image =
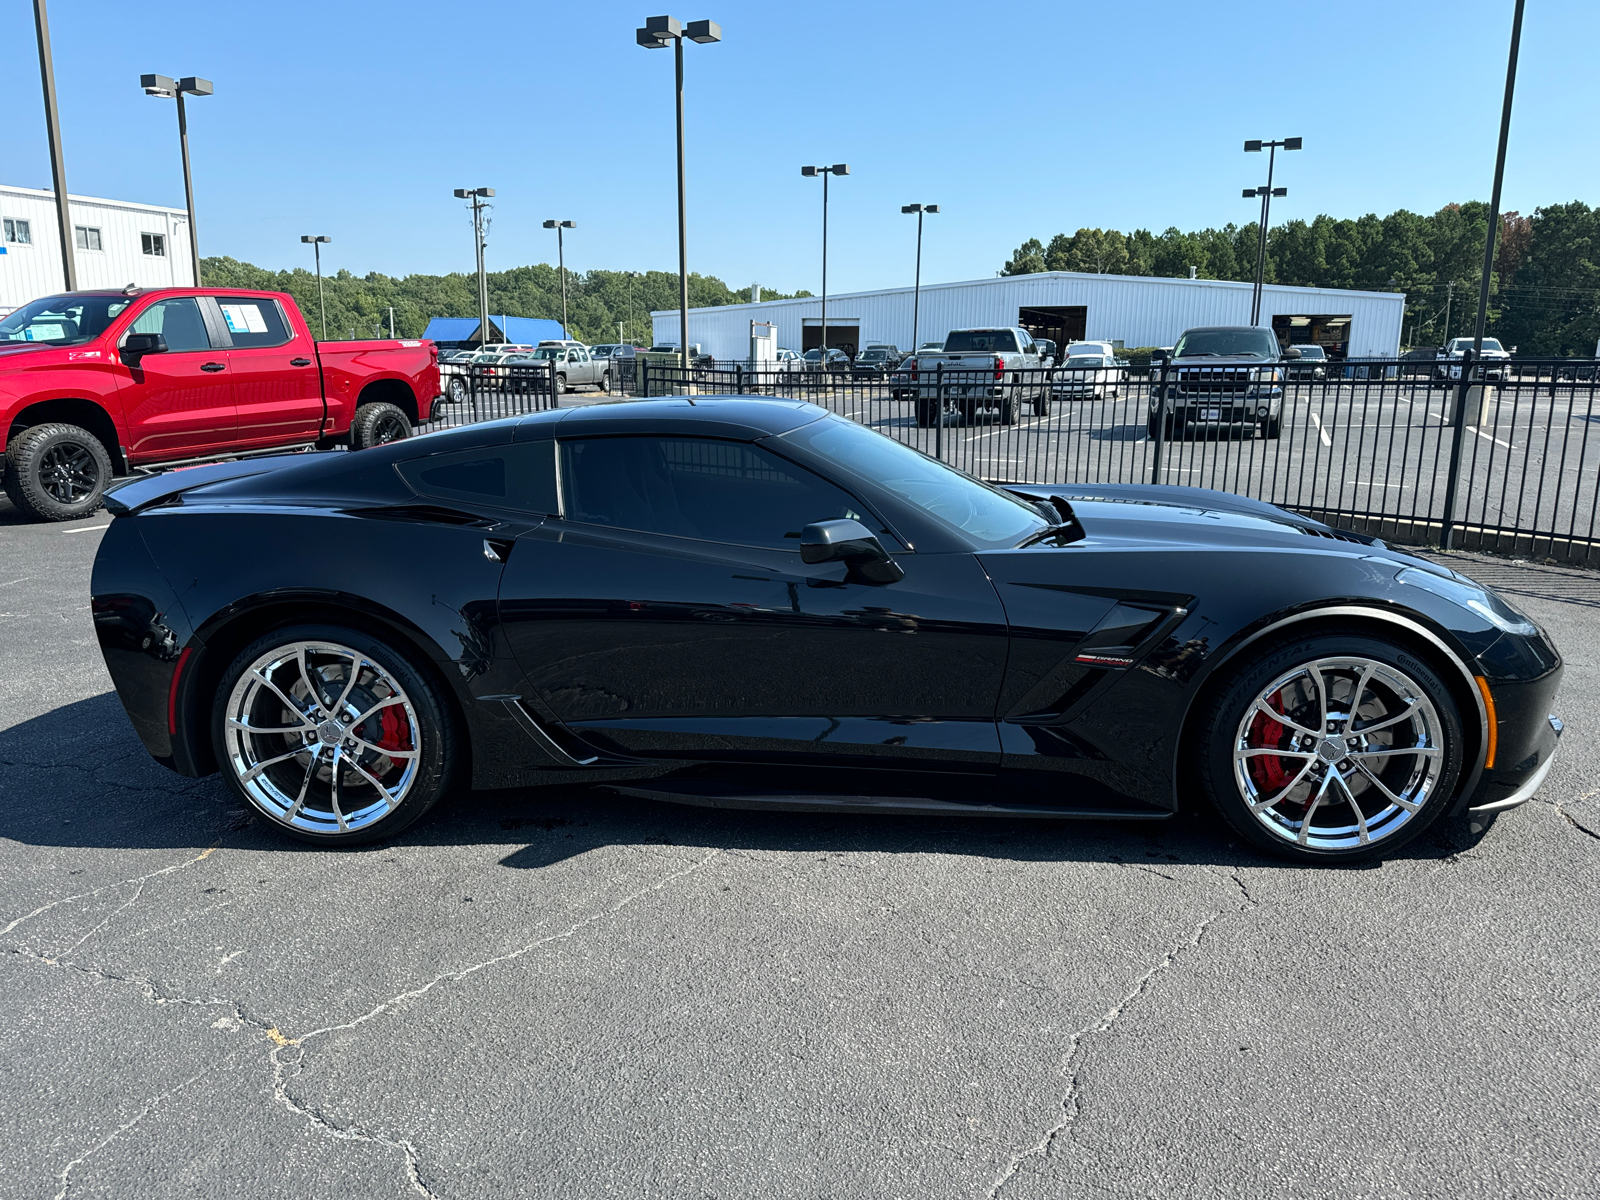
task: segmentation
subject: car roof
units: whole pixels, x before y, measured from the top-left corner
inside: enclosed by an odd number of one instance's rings
[[[520,442],[547,438],[619,434],[662,433],[714,437],[751,441],[792,431],[828,415],[827,410],[807,402],[753,397],[723,396],[715,397],[669,397],[647,400],[618,399],[574,408],[550,410],[530,415],[518,423],[515,440]]]

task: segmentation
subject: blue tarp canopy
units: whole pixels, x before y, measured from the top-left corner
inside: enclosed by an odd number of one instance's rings
[[[422,336],[445,346],[463,346],[490,343],[511,343],[535,345],[543,340],[564,340],[567,336],[561,324],[554,320],[491,315],[489,337],[480,337],[478,318],[433,317]]]

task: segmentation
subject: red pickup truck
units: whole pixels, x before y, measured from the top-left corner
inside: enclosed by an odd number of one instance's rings
[[[82,291],[38,299],[0,319],[0,439],[6,493],[18,508],[44,520],[70,520],[95,512],[112,477],[135,469],[299,447],[344,444],[357,449],[411,435],[413,425],[427,421],[440,388],[436,346],[426,340],[315,342],[290,295],[232,289],[130,287],[121,291]]]

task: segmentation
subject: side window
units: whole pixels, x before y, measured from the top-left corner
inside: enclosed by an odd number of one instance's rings
[[[449,501],[459,501],[535,514],[555,514],[558,510],[555,476],[554,443],[547,440],[426,456],[395,464],[403,480],[421,497]]]
[[[567,520],[732,544],[797,551],[800,532],[810,522],[846,517],[871,522],[864,507],[850,495],[824,479],[761,448],[737,442],[708,439],[653,437],[618,437],[562,441],[562,497]]]
[[[235,297],[216,297],[215,301],[220,309],[234,348],[272,347],[284,344],[291,340],[291,334],[277,303],[267,299],[243,299]]]
[[[143,311],[134,321],[128,332],[162,334],[171,352],[208,350],[212,348],[196,300],[192,297],[181,297],[157,301]]]

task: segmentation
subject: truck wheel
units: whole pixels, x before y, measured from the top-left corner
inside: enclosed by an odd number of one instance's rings
[[[386,402],[375,402],[361,405],[357,409],[350,431],[350,443],[353,450],[365,449],[410,437],[413,431],[409,420],[399,408]]]
[[[557,396],[564,395],[567,391],[567,380],[565,374],[556,374],[554,389]]]
[[[915,402],[915,419],[917,427],[926,428],[933,427],[936,423],[939,415],[937,402],[930,399],[917,398]]]
[[[1047,393],[1042,393],[1035,398],[1033,407],[1035,415],[1041,417],[1049,417],[1051,410],[1051,396]]]
[[[1014,395],[1007,395],[1001,399],[999,407],[1000,421],[1002,425],[1015,425],[1017,420],[1017,402]]]
[[[610,394],[612,390],[612,376],[610,370],[603,373],[600,383],[600,389],[605,394]]]
[[[56,422],[27,428],[12,441],[6,453],[4,490],[17,508],[43,521],[65,521],[86,517],[101,507],[104,490],[113,475],[109,453],[99,439],[80,427]]]
[[[451,378],[446,395],[450,403],[461,403],[467,399],[468,391],[466,384],[460,377]]]
[[[1280,438],[1281,418],[1275,417],[1269,417],[1260,424],[1265,438],[1275,440]]]

